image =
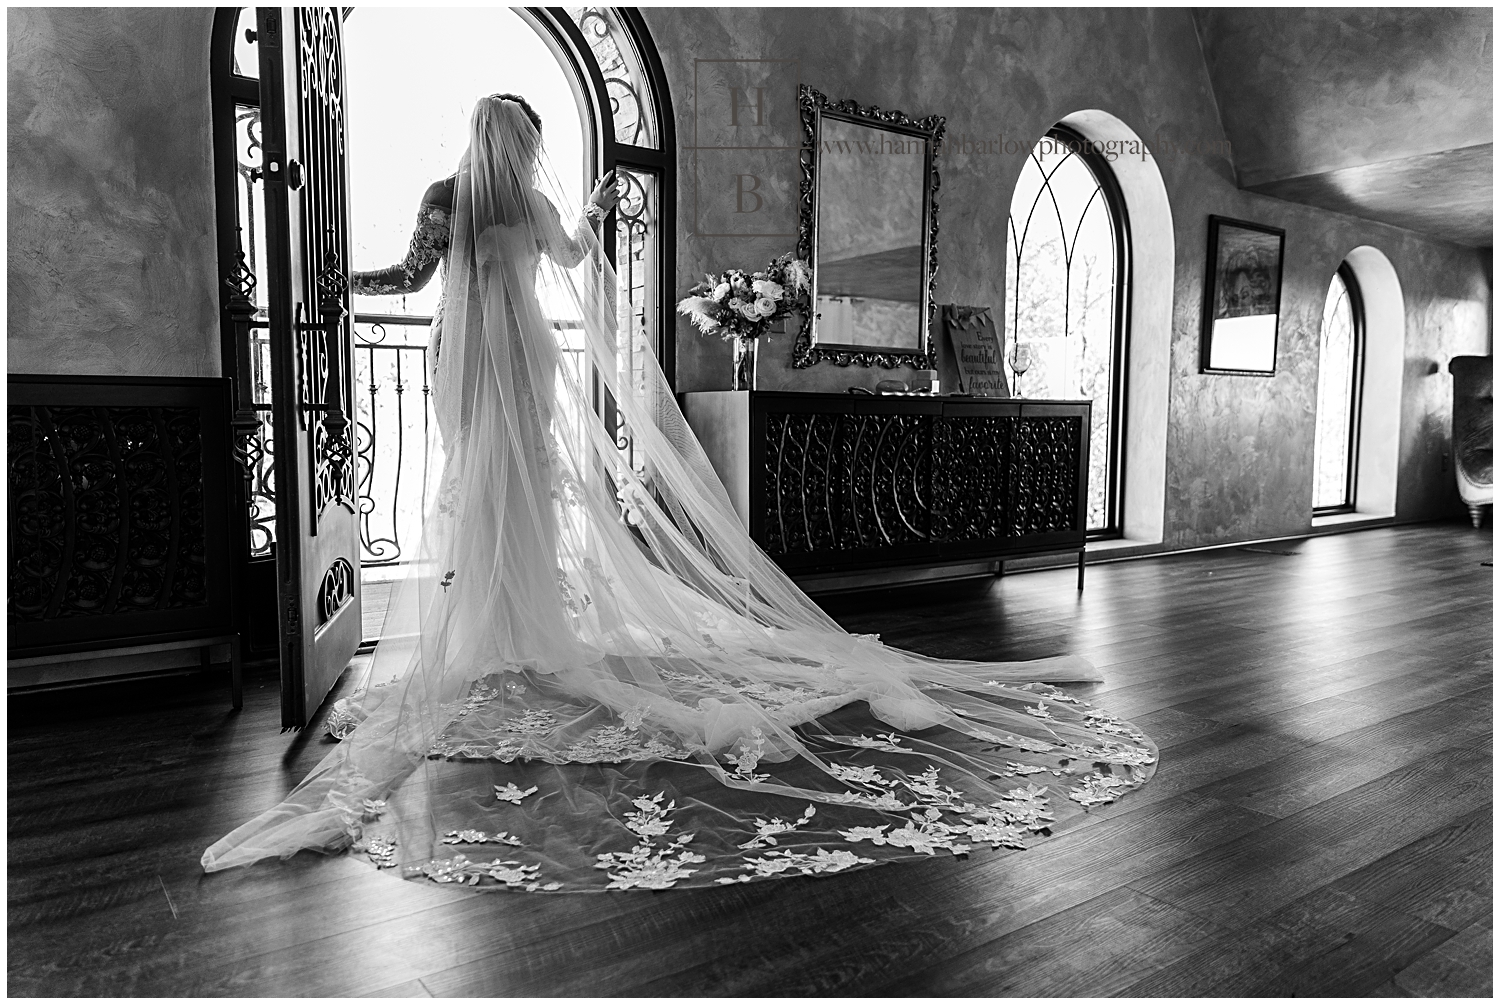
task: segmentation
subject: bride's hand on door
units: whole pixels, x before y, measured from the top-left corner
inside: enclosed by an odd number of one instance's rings
[[[617,204],[619,200],[618,186],[615,171],[611,170],[602,177],[590,195],[589,201],[591,205],[599,207],[598,216],[602,220]]]

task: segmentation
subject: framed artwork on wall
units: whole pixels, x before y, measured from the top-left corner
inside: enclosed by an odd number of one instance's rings
[[[1217,216],[1210,216],[1202,331],[1200,373],[1271,375],[1275,370],[1285,230]]]

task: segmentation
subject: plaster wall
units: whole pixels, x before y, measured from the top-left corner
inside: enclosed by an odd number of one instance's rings
[[[681,138],[679,220],[693,228],[696,170],[714,167],[707,153],[690,149],[695,132],[695,59],[792,59],[795,75],[833,97],[948,118],[948,138],[1001,139],[1001,150],[950,148],[941,162],[939,303],[1003,304],[1007,207],[1027,149],[1055,122],[1082,109],[1108,113],[1150,144],[1174,219],[1171,255],[1156,248],[1155,267],[1171,269],[1170,302],[1150,340],[1165,343],[1166,413],[1162,547],[1189,547],[1308,531],[1318,325],[1329,279],[1345,254],[1366,244],[1387,255],[1402,285],[1406,325],[1400,398],[1396,518],[1404,520],[1462,517],[1449,460],[1450,380],[1443,367],[1452,354],[1490,352],[1489,254],[1238,189],[1192,19],[1186,10],[650,8],[643,11],[667,68]],[[217,375],[219,362],[208,64],[212,12],[207,9],[12,9],[8,15],[9,366],[13,372]],[[1278,373],[1267,379],[1197,374],[1199,320],[1209,213],[1255,220],[1288,229]],[[679,294],[703,271],[759,264],[795,246],[791,236],[703,236],[679,235]],[[771,231],[793,231],[799,174],[795,153],[751,151],[729,155],[759,174]],[[873,383],[888,373],[864,368],[790,369],[788,337],[763,347],[761,386],[826,390]],[[678,323],[678,389],[727,387],[729,348]],[[800,128],[794,109],[773,106],[771,136],[798,143]]]
[[[7,14],[8,86],[7,347],[9,372],[137,375],[218,376],[220,372],[214,195],[208,64],[212,10],[207,8],[10,8]]]
[[[1266,182],[1491,143],[1493,117],[1491,43],[1494,11],[1483,7],[1415,7],[1382,9],[1233,7],[1201,8],[1195,13],[1211,78],[1219,83],[1220,108],[1233,143],[1241,183],[1252,188]],[[1273,121],[1263,113],[1268,106],[1289,113]]]
[[[1084,108],[1105,111],[1149,143],[1174,217],[1169,350],[1166,449],[1163,547],[1178,548],[1303,533],[1310,529],[1318,332],[1326,289],[1339,263],[1354,248],[1368,244],[1387,255],[1400,279],[1407,317],[1400,399],[1386,404],[1401,413],[1395,517],[1408,521],[1462,516],[1448,456],[1451,384],[1442,366],[1453,353],[1487,353],[1490,301],[1486,254],[1388,226],[1240,190],[1192,17],[1186,9],[712,9],[644,10],[668,75],[680,136],[726,145],[724,124],[706,130],[726,70],[705,74],[703,60],[787,60],[791,72],[831,97],[947,118],[949,149],[940,161],[938,303],[1003,305],[1008,205],[1027,150],[1053,123]],[[1198,374],[1199,330],[1209,214],[1243,218],[1287,229],[1277,374],[1264,378]],[[724,192],[714,173],[756,172],[774,232],[794,232],[800,171],[794,154],[745,150],[732,155],[688,147],[680,152],[679,218],[687,231]],[[724,236],[720,227],[678,235],[679,276],[757,265],[796,246],[791,236]],[[761,346],[759,387],[839,391],[901,373],[823,364],[792,370],[789,335]],[[728,347],[678,323],[678,390],[725,388],[730,368]],[[795,104],[770,102],[763,142],[796,144],[800,137]],[[1003,138],[997,150],[966,153],[952,141]]]

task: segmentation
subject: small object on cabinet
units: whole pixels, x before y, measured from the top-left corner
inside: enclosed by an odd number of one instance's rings
[[[1004,370],[1003,338],[998,334],[990,307],[973,307],[949,304],[942,307],[942,318],[959,372],[963,393],[986,397],[1011,397]]]
[[[1020,382],[1021,377],[1032,365],[1034,358],[1033,349],[1029,343],[1018,342],[1013,346],[1010,363],[1012,371],[1015,376],[1015,392],[1017,397],[1021,397]]]
[[[940,382],[936,370],[918,370],[913,373],[913,378],[910,384],[910,391],[917,393],[935,394],[939,393]]]
[[[876,391],[883,394],[890,393],[905,393],[908,389],[907,383],[903,380],[895,379],[886,379],[878,382],[876,386]]]

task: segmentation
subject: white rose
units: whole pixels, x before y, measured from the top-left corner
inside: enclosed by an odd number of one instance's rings
[[[768,317],[774,313],[776,309],[775,301],[766,297],[761,297],[755,302],[754,307],[757,313],[762,316]]]
[[[781,298],[784,291],[781,285],[769,280],[758,280],[753,283],[754,292],[761,298],[765,298],[774,301]]]
[[[730,284],[726,283],[719,283],[714,289],[712,293],[712,299],[718,302],[723,302],[724,298],[730,294]]]
[[[746,318],[752,321],[758,321],[761,315],[755,302],[741,301],[738,308],[739,312]]]

